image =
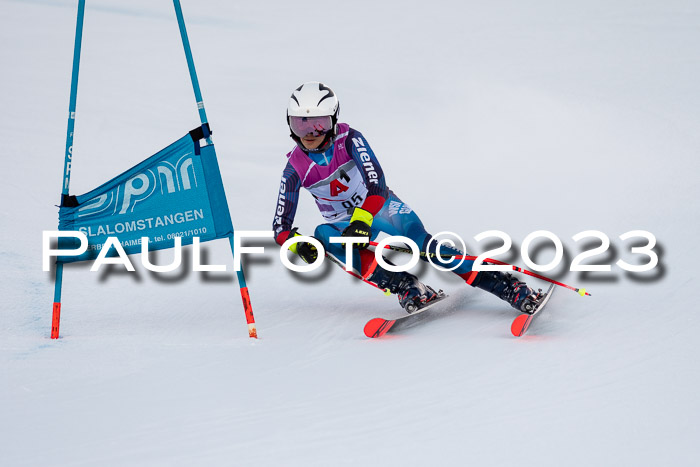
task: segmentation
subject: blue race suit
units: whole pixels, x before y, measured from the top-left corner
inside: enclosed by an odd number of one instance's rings
[[[387,187],[384,174],[374,153],[361,133],[341,123],[332,145],[322,153],[306,152],[297,147],[286,156],[289,160],[283,172],[273,226],[276,240],[280,245],[286,241],[290,233],[298,204],[299,191],[302,186],[312,193],[321,213],[328,222],[320,225],[315,230],[314,235],[323,245],[327,252],[342,261],[345,257],[345,248],[339,243],[330,243],[330,237],[339,237],[348,225],[353,207],[358,205],[375,216],[371,228],[371,239],[375,240],[381,231],[391,236],[405,236],[415,241],[423,253],[435,253],[435,241],[428,245],[431,236],[426,230],[417,214]],[[371,261],[370,252],[354,250],[353,265],[363,276]],[[454,272],[471,284],[475,274],[471,272],[473,261],[464,261]],[[440,254],[462,255],[466,254],[443,244]],[[440,264],[449,269],[460,260]],[[427,261],[424,254],[420,258]]]

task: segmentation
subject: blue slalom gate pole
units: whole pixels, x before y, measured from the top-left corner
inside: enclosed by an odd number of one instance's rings
[[[78,7],[73,62],[67,131],[61,201],[61,207],[69,194],[70,179],[75,118],[79,69],[84,15],[85,0],[79,0]],[[59,336],[61,299],[61,295],[63,272],[63,262],[57,261],[56,265],[54,298],[52,319],[51,338],[56,340]]]
[[[201,123],[204,124],[208,122],[199,84],[191,51],[189,40],[187,34],[181,7],[179,0],[173,0],[181,36],[186,56],[189,71],[198,108]]]
[[[181,7],[180,0],[173,0],[183,45],[187,60],[188,67],[197,104],[201,123],[204,127],[208,122],[194,63]],[[237,276],[245,313],[250,338],[257,338],[257,332],[250,298],[243,271],[242,270],[237,271]],[[234,239],[233,234],[229,237],[232,255],[234,255]],[[213,144],[211,136],[206,134],[209,130],[206,126],[205,133],[207,144]]]

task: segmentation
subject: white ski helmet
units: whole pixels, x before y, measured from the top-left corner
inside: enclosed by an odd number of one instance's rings
[[[339,111],[339,102],[337,97],[333,91],[322,83],[315,81],[311,81],[303,84],[296,89],[290,97],[287,109],[287,122],[290,129],[290,135],[302,150],[308,151],[301,142],[301,139],[304,135],[295,130],[292,120],[298,121],[310,119],[318,120],[312,117],[330,117],[330,127],[322,129],[321,133],[326,135],[326,137],[321,145],[313,152],[324,151],[329,147],[332,140],[336,133],[336,128]]]

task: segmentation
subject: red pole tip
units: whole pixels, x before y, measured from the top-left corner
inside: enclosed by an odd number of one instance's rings
[[[257,339],[258,338],[257,331],[256,327],[254,323],[252,323],[248,325],[249,331],[249,337]]]
[[[51,332],[51,339],[59,339],[60,318],[60,314],[61,302],[54,302],[53,305],[52,323]]]

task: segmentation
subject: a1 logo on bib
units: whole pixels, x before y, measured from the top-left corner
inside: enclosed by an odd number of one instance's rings
[[[338,179],[334,179],[330,184],[330,194],[333,198],[337,196],[341,193],[346,191],[350,188],[349,187],[341,183]]]
[[[341,193],[346,191],[350,188],[339,181],[340,179],[344,180],[346,183],[350,183],[350,178],[348,174],[341,168],[339,174],[340,172],[340,177],[331,181],[330,186],[330,196],[335,197]]]

